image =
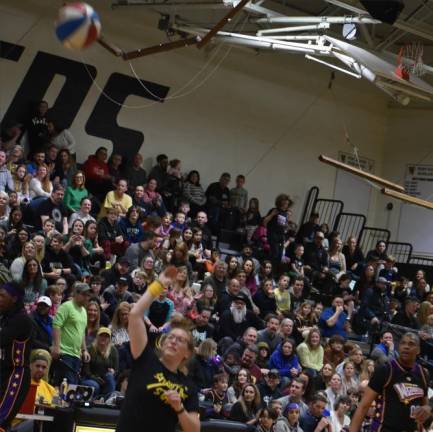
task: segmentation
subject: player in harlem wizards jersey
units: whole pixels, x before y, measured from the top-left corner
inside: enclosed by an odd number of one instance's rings
[[[372,427],[379,432],[409,432],[422,431],[424,423],[431,417],[432,409],[429,405],[427,396],[429,377],[427,372],[417,363],[416,359],[420,352],[420,343],[418,335],[409,331],[403,335],[399,344],[399,357],[380,367],[375,370],[369,382],[359,406],[355,413],[349,428],[349,432],[358,432],[370,406],[376,400],[377,413]]]

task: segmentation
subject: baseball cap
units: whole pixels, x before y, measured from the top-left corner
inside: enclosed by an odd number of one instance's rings
[[[280,374],[278,370],[276,369],[271,369],[268,373],[268,377],[280,378]]]
[[[86,283],[76,283],[74,289],[75,287],[75,293],[80,294],[88,293],[91,289],[89,285]]]
[[[46,296],[42,296],[37,300],[37,304],[43,303],[50,307],[52,306],[52,302],[50,298]]]
[[[295,410],[299,410],[300,408],[299,404],[295,403],[292,403],[288,404],[288,405],[286,409],[288,411]]]
[[[111,338],[111,330],[107,327],[100,327],[98,331],[97,330],[97,335],[106,334],[110,336]]]
[[[380,277],[377,279],[377,283],[389,284],[389,281],[384,277]]]
[[[121,285],[128,285],[129,283],[127,278],[125,277],[120,277],[119,279],[118,277],[117,283]]]
[[[233,297],[233,301],[241,301],[245,303],[249,302],[248,301],[248,299],[246,295],[241,292],[235,296]]]
[[[128,264],[129,266],[129,263],[128,259],[124,256],[121,257],[117,259],[117,263],[122,264]]]

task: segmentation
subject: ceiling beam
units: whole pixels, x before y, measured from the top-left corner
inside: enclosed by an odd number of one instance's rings
[[[318,159],[322,162],[343,170],[360,177],[387,188],[404,193],[405,191],[403,187],[397,184],[377,176],[361,170],[352,166],[339,161],[328,157],[324,155],[320,155]]]
[[[390,189],[384,188],[381,190],[384,195],[392,197],[405,202],[411,204],[419,206],[426,208],[430,210],[433,210],[433,202],[432,202],[422,199],[414,197],[405,193],[401,193]]]

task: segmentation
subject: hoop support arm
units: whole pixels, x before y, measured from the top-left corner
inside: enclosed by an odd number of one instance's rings
[[[403,201],[412,204],[426,208],[430,210],[433,210],[433,202],[428,201],[418,198],[412,196],[405,193],[398,192],[394,190],[384,188],[381,190],[383,194]]]
[[[196,44],[200,41],[198,37],[194,36],[189,38],[179,40],[171,42],[164,43],[145,48],[123,53],[122,58],[125,60],[129,60],[149,55],[167,51],[192,45]]]
[[[397,191],[404,193],[405,191],[403,187],[395,183],[391,182],[387,180],[354,167],[323,155],[320,155],[319,158],[320,161],[327,164],[343,170],[360,177],[383,186],[385,188]]]
[[[197,48],[201,49],[205,45],[210,42],[210,41],[218,32],[220,30],[226,25],[228,21],[234,17],[250,0],[242,0],[232,9],[217,23],[215,25],[202,39],[197,45]]]
[[[109,51],[117,57],[120,57],[124,55],[124,54],[123,50],[122,50],[116,46],[108,42],[101,36],[99,36],[99,38],[97,40],[98,43],[103,47]]]

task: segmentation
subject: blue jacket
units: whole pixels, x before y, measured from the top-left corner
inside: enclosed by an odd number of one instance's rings
[[[292,376],[290,371],[293,367],[299,371],[301,370],[297,355],[293,354],[289,357],[283,356],[281,349],[281,345],[280,343],[272,354],[270,358],[269,365],[269,369],[278,369],[281,376],[290,377]]]
[[[136,243],[140,242],[143,236],[144,231],[140,223],[138,221],[134,226],[126,217],[122,217],[119,222],[119,227],[125,240],[131,243]]]

